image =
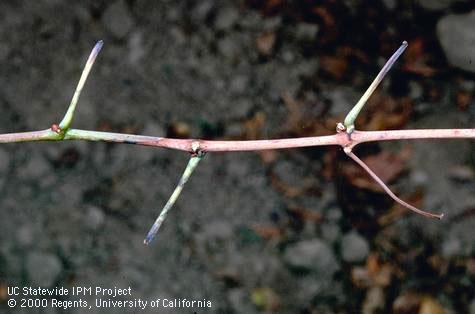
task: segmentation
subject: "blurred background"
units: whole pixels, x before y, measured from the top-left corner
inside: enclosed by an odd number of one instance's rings
[[[184,152],[126,145],[86,142],[31,143],[0,145],[0,313],[135,313],[138,309],[10,309],[7,305],[9,286],[58,287],[93,286],[131,288],[133,298],[210,300],[213,307],[161,309],[163,313],[475,313],[475,142],[468,140],[430,140],[364,144],[355,151],[403,199],[427,211],[447,214],[443,221],[433,221],[414,214],[396,204],[336,146],[261,152],[208,154],[190,180],[152,245],[143,246],[144,236],[174,188],[189,158]],[[331,134],[403,39],[410,45],[384,80],[357,121],[358,130],[425,128],[475,128],[475,15],[473,2],[449,0],[313,1],[256,0],[244,1],[44,1],[1,1],[0,6],[0,133],[45,129],[63,117],[88,55],[97,39],[105,43],[82,94],[73,123],[74,128],[181,138],[228,139],[263,139]]]

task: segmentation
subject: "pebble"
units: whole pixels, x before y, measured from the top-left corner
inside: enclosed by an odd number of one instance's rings
[[[105,27],[114,37],[118,39],[122,39],[126,37],[132,28],[134,23],[131,15],[128,8],[123,0],[119,0],[114,3],[108,7],[104,13],[103,18],[103,22]]]
[[[449,63],[454,66],[467,71],[475,72],[475,65],[473,53],[475,50],[475,32],[472,31],[475,27],[475,11],[470,12],[472,13],[456,15],[452,14],[442,17],[437,24],[437,35]]]
[[[6,152],[5,150],[1,149],[0,152],[0,173],[5,173],[8,169],[10,162],[10,153]]]
[[[244,93],[248,90],[249,82],[249,76],[245,75],[237,75],[232,78],[229,83],[229,90],[234,94],[240,95]]]
[[[273,172],[279,179],[283,181],[288,185],[293,187],[297,187],[302,185],[302,179],[305,175],[306,169],[290,161],[286,160],[280,160],[274,167]]]
[[[27,271],[32,285],[37,285],[43,287],[51,287],[55,282],[58,276],[62,270],[62,266],[61,262],[57,256],[47,253],[32,252],[28,257],[26,264]]]
[[[233,237],[233,229],[231,223],[227,220],[218,220],[210,222],[203,227],[206,240],[206,241],[227,240]]]
[[[35,240],[35,234],[32,225],[28,223],[22,226],[16,231],[17,233],[17,239],[20,245],[25,246],[29,246],[33,244]]]
[[[196,5],[192,8],[191,13],[192,20],[197,23],[203,23],[210,14],[210,13],[213,9],[214,5],[214,1],[205,0],[207,1],[198,1]]]
[[[327,92],[326,97],[329,98],[332,104],[330,108],[330,116],[345,116],[351,109],[358,99],[358,96],[355,91],[348,88],[341,88],[339,89],[334,89]]]
[[[339,270],[339,266],[332,250],[325,242],[319,239],[313,239],[311,240],[305,240],[294,244],[290,246],[285,250],[284,257],[285,262],[294,267],[313,271],[328,278],[332,276],[335,272]]]
[[[236,39],[228,36],[224,38],[218,42],[218,49],[221,54],[225,57],[229,59],[234,59],[238,55],[239,55],[240,51],[238,42],[236,42]]]
[[[144,41],[143,34],[140,32],[135,32],[130,35],[130,40],[128,41],[128,45],[129,51],[128,60],[131,65],[136,65],[142,60],[146,53],[146,51],[144,45]]]
[[[347,262],[359,262],[365,260],[369,253],[369,246],[367,241],[360,235],[353,231],[344,235],[342,239],[341,246],[341,251],[343,260]]]
[[[340,237],[341,236],[341,232],[340,228],[337,224],[331,223],[326,223],[321,226],[321,229],[322,237],[326,240],[331,243],[335,243]]]
[[[229,30],[237,21],[239,17],[238,11],[235,8],[231,7],[225,7],[219,11],[218,15],[215,21],[215,28],[222,31]]]
[[[235,313],[254,313],[256,312],[254,308],[250,302],[250,298],[247,292],[242,288],[236,288],[228,292],[228,301]]]
[[[91,229],[92,230],[98,230],[104,223],[105,219],[105,215],[103,211],[99,208],[94,206],[92,206],[87,209],[86,215],[84,216],[85,222],[85,226]]]
[[[460,255],[462,251],[463,248],[460,239],[453,237],[449,237],[445,239],[444,240],[442,246],[442,254],[443,256],[448,258]]]
[[[310,41],[315,39],[318,32],[319,28],[317,24],[309,23],[298,23],[296,27],[295,34],[298,39],[306,41]]]
[[[18,177],[26,179],[34,179],[41,178],[45,174],[49,172],[51,168],[50,164],[42,154],[38,152],[31,152],[28,160],[24,166],[18,168]]]
[[[397,1],[395,0],[383,0],[383,3],[388,10],[393,10],[395,9],[397,5]]]
[[[224,114],[225,117],[231,119],[241,119],[246,118],[246,117],[254,106],[254,103],[248,99],[247,98],[243,98],[243,99],[236,100],[236,101],[226,114]]]

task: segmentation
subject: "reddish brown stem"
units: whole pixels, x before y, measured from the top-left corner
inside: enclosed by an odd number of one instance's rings
[[[475,129],[427,129],[380,131],[353,131],[350,138],[345,132],[324,136],[262,140],[242,141],[213,141],[194,139],[176,139],[128,134],[103,132],[74,129],[70,129],[61,137],[51,129],[46,130],[29,132],[0,134],[0,143],[36,141],[80,140],[124,143],[167,148],[195,153],[194,145],[198,145],[200,151],[205,152],[256,151],[274,149],[283,149],[303,147],[334,145],[352,148],[361,143],[377,141],[420,139],[475,139]]]

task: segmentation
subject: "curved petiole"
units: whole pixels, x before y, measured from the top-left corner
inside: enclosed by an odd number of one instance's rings
[[[397,197],[389,188],[370,168],[358,157],[353,153],[349,147],[346,147],[344,150],[345,153],[357,163],[377,182],[391,198],[401,205],[423,216],[430,218],[442,219],[445,214],[435,214],[421,210],[411,205]]]

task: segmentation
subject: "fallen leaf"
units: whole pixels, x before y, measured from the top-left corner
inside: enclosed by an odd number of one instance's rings
[[[456,95],[456,103],[459,110],[464,111],[466,110],[472,101],[472,96],[470,93],[463,91],[458,91]]]
[[[359,125],[364,125],[366,130],[378,130],[399,129],[405,126],[410,119],[413,109],[413,103],[411,99],[406,97],[398,98],[397,99],[387,95],[382,94],[376,91],[368,101],[365,109],[359,118]]]
[[[280,308],[280,299],[278,295],[270,288],[267,287],[255,288],[251,293],[251,300],[255,306],[262,310],[274,312]]]
[[[406,50],[403,57],[404,63],[403,69],[408,72],[409,72],[426,77],[431,77],[437,73],[436,69],[428,65],[431,55],[426,51],[426,47],[425,40],[419,37],[419,38],[412,39],[410,44]]]
[[[348,67],[348,63],[347,59],[342,56],[333,56],[327,55],[329,56],[321,56],[319,60],[320,62],[320,67],[322,71],[328,74],[333,78],[337,80],[342,80],[347,71]]]
[[[289,92],[283,92],[281,96],[283,101],[286,106],[288,112],[285,124],[284,125],[284,129],[291,130],[297,128],[301,123],[304,119],[303,115],[303,111],[301,108],[302,104],[295,100]]]
[[[366,295],[362,305],[362,314],[372,314],[379,313],[384,309],[385,301],[385,295],[383,289],[380,287],[371,287],[366,293]]]
[[[416,293],[411,291],[412,292],[405,292],[397,297],[393,303],[393,314],[418,314],[420,309],[422,300],[420,295]]]
[[[359,266],[353,267],[351,274],[353,284],[358,287],[362,288],[375,287],[386,287],[390,285],[392,276],[394,271],[392,266],[388,263],[382,263],[378,255],[374,253],[372,253],[368,256],[365,267]]]
[[[259,111],[254,114],[251,118],[245,121],[244,122],[244,128],[243,126],[244,131],[243,138],[247,140],[255,140],[260,138],[261,137],[262,127],[263,129],[265,123],[266,117],[265,113]]]
[[[475,275],[475,258],[469,258],[466,263],[466,267],[468,274],[469,272],[472,276]]]
[[[299,137],[313,136],[328,135],[330,129],[334,129],[337,121],[332,118],[321,119],[322,114],[325,110],[326,105],[318,102],[315,105],[315,101],[310,103],[295,99],[289,92],[283,92],[281,95],[282,100],[285,105],[288,112],[285,122],[283,124],[282,128],[284,136]],[[320,106],[318,112],[315,111],[315,106]]]
[[[259,53],[264,56],[269,57],[273,52],[275,46],[276,40],[276,36],[275,32],[264,32],[260,34],[259,34],[256,39],[256,47]]]
[[[5,283],[1,282],[0,283],[0,301],[2,302],[7,300],[8,296],[8,287]]]
[[[276,226],[272,225],[266,225],[256,224],[251,227],[256,234],[263,238],[267,240],[277,240],[281,238],[282,236],[282,230]]]
[[[320,222],[324,219],[323,218],[322,214],[313,210],[306,208],[298,206],[294,206],[290,205],[288,207],[291,212],[302,220],[306,221],[315,222]]]
[[[190,127],[186,122],[178,121],[169,125],[167,129],[167,137],[176,138],[188,138],[191,132]]]
[[[274,163],[277,159],[279,155],[277,151],[275,150],[262,150],[264,151],[259,151],[258,153],[261,159],[264,164],[270,164]]]
[[[418,314],[445,314],[446,312],[439,302],[438,302],[433,298],[429,296],[425,296],[422,300]]]
[[[334,13],[332,13],[330,8],[323,6],[317,6],[312,9],[312,13],[320,20],[320,25],[322,29],[319,33],[320,41],[323,43],[327,43],[333,41],[338,37],[339,31],[338,25],[335,18]]]
[[[281,179],[281,178],[272,172],[271,171],[270,177],[272,186],[278,191],[288,198],[294,198],[301,195],[304,195],[311,191],[315,191],[315,179],[312,177],[303,178],[299,185],[290,184]]]

